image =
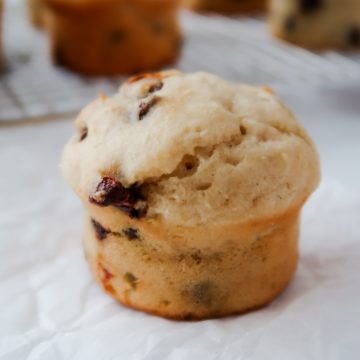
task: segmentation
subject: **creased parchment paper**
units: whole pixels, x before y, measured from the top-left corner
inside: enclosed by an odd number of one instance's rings
[[[286,291],[267,308],[242,316],[199,322],[174,322],[151,316],[122,307],[101,291],[91,278],[81,247],[81,230],[82,210],[79,202],[61,178],[58,166],[61,149],[72,131],[71,121],[67,120],[12,127],[0,127],[1,202],[0,207],[0,359],[55,360],[61,359],[92,360],[125,359],[170,360],[195,359],[274,359],[278,360],[327,359],[360,359],[360,106],[356,100],[360,98],[360,87],[354,86],[335,89],[282,88],[278,90],[295,110],[318,144],[323,166],[323,182],[303,212],[300,264],[294,280]]]

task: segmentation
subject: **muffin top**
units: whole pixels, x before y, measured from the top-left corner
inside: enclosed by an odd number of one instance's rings
[[[292,114],[278,99],[269,88],[228,83],[216,76],[206,73],[185,74],[175,71],[138,75],[125,82],[113,97],[102,95],[81,112],[75,122],[78,133],[68,143],[63,154],[62,169],[66,179],[85,203],[112,207],[121,213],[144,221],[161,220],[180,225],[189,226],[210,223],[246,223],[282,215],[288,210],[299,208],[317,185],[319,180],[319,166],[317,153],[308,135]]]

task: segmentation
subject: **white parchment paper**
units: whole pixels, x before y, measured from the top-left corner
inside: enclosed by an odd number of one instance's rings
[[[156,360],[163,359],[274,359],[278,360],[327,359],[360,359],[360,161],[360,87],[355,85],[332,88],[323,87],[316,89],[283,87],[278,90],[295,110],[318,144],[323,166],[323,182],[304,210],[302,225],[301,257],[297,274],[288,289],[267,308],[242,316],[199,322],[174,322],[148,315],[122,307],[101,291],[91,278],[81,247],[81,205],[61,178],[58,166],[61,149],[72,131],[71,121],[67,120],[12,127],[0,127],[0,179],[1,191],[0,214],[0,360],[52,360],[69,359],[83,360],[138,359]]]

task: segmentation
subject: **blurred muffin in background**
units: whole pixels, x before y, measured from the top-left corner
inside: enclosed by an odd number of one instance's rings
[[[43,20],[44,4],[44,0],[27,0],[27,11],[30,21],[35,27],[39,28],[43,28],[44,23]]]
[[[244,0],[240,1],[232,0],[182,0],[183,5],[193,10],[200,11],[218,12],[227,13],[246,13],[260,11],[265,9],[266,5],[266,0]]]
[[[76,0],[45,0],[46,6],[45,16],[46,26],[49,33],[51,51],[53,59],[56,64],[68,67],[76,71],[89,74],[100,75],[128,73],[158,69],[166,65],[174,63],[178,56],[182,39],[177,19],[178,2],[173,0]]]
[[[329,48],[349,48],[360,47],[360,0],[348,0],[344,1],[330,0],[270,0],[270,24],[272,31],[276,36],[293,43],[304,47],[320,49]]]

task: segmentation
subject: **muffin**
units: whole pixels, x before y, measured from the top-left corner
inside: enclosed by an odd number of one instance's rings
[[[302,206],[319,182],[319,166],[317,153],[310,138],[288,109],[279,101],[269,88],[232,84],[208,73],[185,74],[173,71],[133,76],[111,97],[101,96],[82,111],[75,122],[78,132],[65,147],[62,163],[64,177],[80,198],[85,208],[85,224],[84,243],[86,256],[96,279],[106,292],[125,305],[151,313],[174,319],[203,319],[244,312],[267,304],[285,288],[295,271],[298,257],[299,216]]]
[[[332,48],[360,48],[360,1],[356,0],[339,1],[333,0],[270,0],[270,25],[274,34],[280,38],[303,47],[319,49]]]
[[[181,43],[181,37],[177,19],[177,1],[169,0],[117,0],[46,0],[45,20],[50,39],[52,58],[56,64],[66,66],[78,72],[97,75],[129,73],[157,69],[172,63],[177,59]]]
[[[38,28],[42,28],[44,24],[43,20],[44,6],[44,0],[27,0],[27,11],[30,21],[34,26]]]
[[[196,11],[207,11],[211,12],[232,13],[246,13],[260,11],[264,10],[266,2],[265,0],[245,0],[241,1],[227,0],[181,0],[184,6]]]

